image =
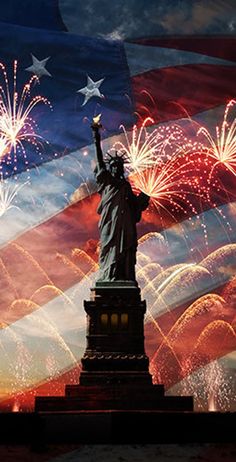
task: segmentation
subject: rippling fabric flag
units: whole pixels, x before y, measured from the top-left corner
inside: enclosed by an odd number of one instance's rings
[[[40,136],[40,150],[26,137],[16,151],[1,157],[0,209],[1,331],[1,406],[32,407],[35,393],[63,393],[64,383],[78,381],[80,359],[84,351],[85,323],[83,300],[89,297],[89,289],[97,275],[97,246],[98,240],[96,207],[98,200],[93,180],[94,154],[90,125],[93,116],[101,112],[103,126],[103,148],[105,153],[117,140],[126,141],[119,124],[124,124],[128,133],[134,123],[150,116],[155,127],[175,122],[182,126],[190,119],[190,132],[197,123],[213,131],[221,121],[227,101],[235,97],[236,66],[234,21],[235,9],[233,2],[217,2],[218,8],[209,8],[209,2],[183,2],[183,8],[178,9],[175,2],[154,2],[124,5],[119,1],[111,7],[105,2],[90,1],[82,5],[71,0],[23,2],[20,11],[15,1],[11,0],[0,11],[0,61],[5,65],[11,96],[13,91],[13,62],[17,60],[17,94],[35,73],[40,83],[32,86],[30,99],[39,94],[50,102],[52,107],[39,103],[30,114],[35,121],[35,133]],[[235,392],[229,378],[229,368],[235,370],[235,279],[235,176],[230,172],[222,173],[223,189],[212,191],[214,206],[195,204],[199,213],[188,216],[178,214],[170,221],[160,217],[160,210],[152,209],[144,215],[139,230],[140,239],[137,274],[148,308],[146,323],[146,347],[151,359],[151,370],[156,380],[164,382],[167,388],[179,387],[178,392],[188,391],[194,393],[203,388],[210,369],[213,378],[220,375],[230,385],[227,394],[230,408]],[[226,354],[226,369],[214,361]],[[16,187],[18,192],[7,205],[7,196]],[[6,93],[6,83],[2,71],[0,84]],[[207,394],[202,401],[207,407]],[[166,347],[166,336],[171,347]]]

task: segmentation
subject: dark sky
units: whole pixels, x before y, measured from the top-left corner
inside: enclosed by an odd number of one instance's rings
[[[89,0],[82,2],[75,0],[58,0],[62,18],[69,31],[77,33],[81,35],[99,35],[125,39],[144,36],[150,36],[180,34],[196,34],[203,35],[207,34],[234,35],[236,28],[236,4],[235,0],[136,0],[117,0],[113,2],[106,0]]]

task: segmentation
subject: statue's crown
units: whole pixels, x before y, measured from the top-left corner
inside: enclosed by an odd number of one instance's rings
[[[105,161],[106,162],[110,165],[117,163],[124,165],[127,159],[126,158],[125,153],[121,153],[120,156],[116,150],[115,153],[113,155],[108,152],[107,151],[107,156],[108,156]]]

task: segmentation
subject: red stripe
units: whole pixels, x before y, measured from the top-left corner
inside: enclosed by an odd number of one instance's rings
[[[236,61],[236,38],[232,37],[218,37],[220,36],[211,37],[207,36],[203,37],[199,37],[184,36],[180,37],[170,37],[166,38],[160,37],[147,37],[138,39],[130,40],[131,43],[136,43],[142,45],[158,47],[165,47],[167,48],[184,50],[198,53],[210,56],[228,60]]]
[[[134,97],[137,112],[143,119],[149,115],[157,122],[183,118],[187,113],[191,116],[222,104],[224,104],[236,96],[235,84],[236,76],[236,67],[222,66],[216,66],[204,64],[198,65],[188,65],[166,68],[151,70],[139,75],[132,77],[132,81]],[[155,102],[155,104],[150,104],[150,99],[145,92],[148,92]]]

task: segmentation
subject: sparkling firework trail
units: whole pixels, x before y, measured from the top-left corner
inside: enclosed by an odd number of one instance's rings
[[[189,198],[190,195],[196,195],[200,196],[199,189],[199,184],[196,178],[191,175],[190,161],[181,162],[177,155],[164,162],[160,163],[159,161],[152,167],[132,176],[131,181],[135,189],[139,190],[149,196],[154,206],[160,211],[166,212],[169,215],[176,221],[176,212],[180,212],[187,214],[187,208],[190,208],[192,213],[196,214],[197,211]]]
[[[154,121],[151,117],[147,117],[143,122],[140,129],[135,124],[132,130],[130,136],[123,125],[121,127],[125,137],[125,143],[119,141],[115,142],[110,151],[118,151],[118,154],[125,154],[127,164],[126,166],[129,172],[137,172],[153,165],[157,163],[158,159],[159,159],[161,163],[161,158],[166,155],[166,148],[171,146],[172,149],[175,148],[183,134],[179,126],[161,126],[148,131],[147,128],[148,123],[153,125]]]
[[[18,93],[17,86],[17,61],[14,61],[13,72],[13,85],[12,92],[10,87],[7,73],[4,64],[0,63],[0,72],[2,73],[4,80],[4,84],[0,86],[0,160],[3,160],[7,155],[7,159],[10,160],[9,156],[12,150],[14,155],[14,161],[16,161],[17,148],[22,152],[25,159],[27,158],[23,142],[32,143],[38,152],[42,137],[36,133],[37,126],[35,121],[30,115],[33,109],[40,103],[42,103],[51,106],[47,99],[39,95],[32,98],[30,94],[32,87],[35,83],[40,83],[38,78],[35,74],[31,78],[24,86],[21,94]],[[17,170],[17,166],[13,169]]]
[[[198,135],[202,134],[206,138],[209,143],[210,147],[208,149],[206,146],[207,153],[214,161],[210,176],[212,175],[213,170],[217,165],[222,164],[232,173],[236,176],[236,118],[234,118],[232,122],[229,122],[228,119],[230,109],[236,105],[236,100],[231,100],[227,105],[225,111],[223,121],[221,127],[216,126],[216,142],[213,138],[210,132],[205,127],[201,127],[198,131]]]
[[[27,182],[23,184],[19,185],[15,184],[16,185],[13,185],[3,180],[2,176],[1,175],[0,184],[0,217],[2,217],[6,212],[12,208],[16,208],[16,209],[20,210],[20,207],[13,205],[13,203],[16,198],[18,193],[27,183]]]
[[[178,393],[177,389],[183,395],[192,395],[194,398],[194,406],[196,411],[230,411],[230,404],[231,400],[235,399],[234,384],[233,379],[227,372],[227,368],[224,364],[225,361],[221,361],[215,360],[211,362],[204,367],[202,367],[192,373],[191,372],[191,362],[189,359],[184,362],[183,367],[187,371],[184,375],[188,376],[183,381],[174,388],[174,393]]]
[[[8,141],[5,136],[2,135],[2,133],[0,133],[0,161],[1,163],[1,159],[7,154],[9,154],[10,148]]]

